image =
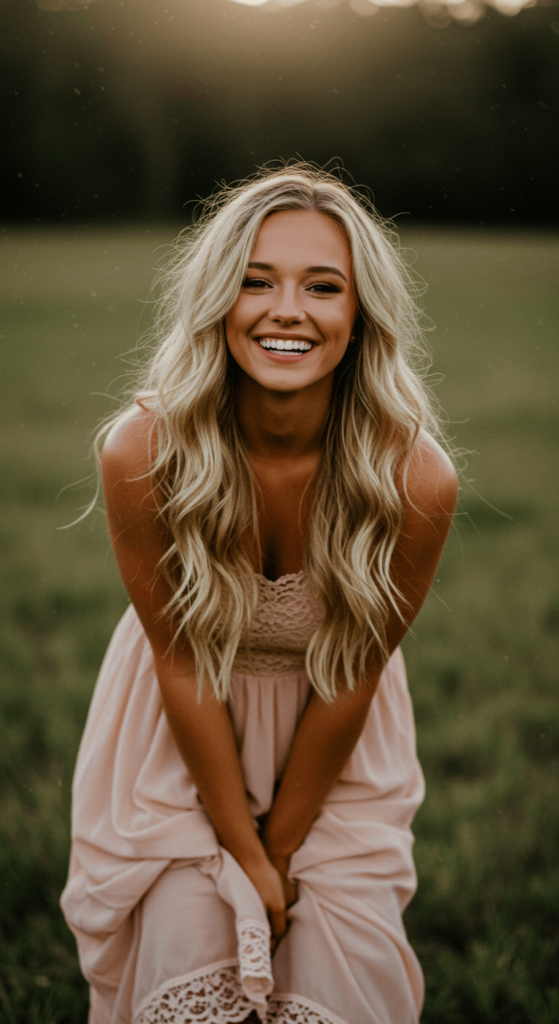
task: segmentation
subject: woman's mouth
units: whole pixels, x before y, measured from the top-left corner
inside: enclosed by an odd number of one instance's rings
[[[314,347],[313,343],[305,339],[289,338],[285,339],[281,338],[264,336],[255,339],[258,345],[270,355],[285,357],[298,358],[307,354]]]

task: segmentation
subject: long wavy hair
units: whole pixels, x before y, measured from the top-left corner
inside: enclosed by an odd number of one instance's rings
[[[425,365],[417,284],[399,253],[394,233],[368,202],[330,174],[302,163],[265,173],[211,197],[195,225],[181,234],[159,282],[163,286],[156,313],[156,346],[135,398],[155,413],[159,443],[150,474],[163,497],[162,515],[172,541],[159,566],[174,591],[165,613],[172,617],[176,636],[185,635],[193,648],[199,685],[208,679],[219,700],[227,697],[237,647],[247,643],[259,592],[245,542],[248,535],[258,541],[258,494],[234,406],[234,365],[227,346],[223,321],[238,297],[260,226],[265,218],[276,211],[317,211],[332,218],[349,239],[359,314],[352,344],[337,369],[330,411],[324,429],[320,463],[313,482],[304,551],[304,569],[325,613],[306,650],[306,670],[314,688],[327,701],[333,700],[341,684],[352,691],[364,677],[371,655],[387,656],[385,624],[391,605],[401,614],[401,600],[391,573],[391,560],[404,515],[399,483],[420,429],[438,434],[438,420],[424,379]]]

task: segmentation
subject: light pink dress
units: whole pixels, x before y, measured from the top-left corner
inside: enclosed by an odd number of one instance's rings
[[[269,1024],[417,1024],[423,997],[423,975],[404,931],[401,914],[416,888],[410,824],[423,795],[423,778],[416,758],[413,714],[400,650],[387,665],[356,748],[300,848],[291,859],[290,875],[298,884],[299,901],[289,910],[290,928],[270,962],[269,925],[258,893],[233,857],[220,846],[169,729],[154,671],[151,647],[131,606],[115,631],[98,680],[79,753],[74,782],[73,839],[69,879],[61,900],[64,914],[77,939],[82,969],[91,986],[91,1024],[236,1024],[254,1011]],[[229,703],[251,810],[255,818],[268,811],[311,687],[304,669],[305,648],[321,614],[303,572],[271,582],[259,576],[259,603],[248,650],[238,651]]]

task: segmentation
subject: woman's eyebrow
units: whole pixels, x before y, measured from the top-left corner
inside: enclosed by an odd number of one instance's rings
[[[334,274],[342,278],[347,284],[347,279],[340,269],[330,266],[314,266],[307,268],[307,273],[329,273]]]
[[[310,274],[315,273],[330,273],[339,276],[347,283],[347,279],[341,270],[334,267],[324,265],[326,266],[314,266],[306,268],[306,273]],[[257,269],[269,271],[274,271],[275,267],[271,264],[260,262],[248,262],[248,269]]]

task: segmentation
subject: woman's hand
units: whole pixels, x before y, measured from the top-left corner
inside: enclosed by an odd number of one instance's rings
[[[244,870],[257,890],[265,907],[270,922],[272,933],[272,952],[274,952],[279,941],[286,933],[288,924],[286,916],[287,907],[296,900],[296,893],[294,888],[267,857],[260,862],[248,868],[244,865]]]
[[[297,901],[298,895],[296,884],[292,883],[288,877],[288,873],[290,857],[282,856],[276,856],[267,848],[266,843],[264,843],[271,863],[280,875],[282,883],[285,900],[287,909]]]

